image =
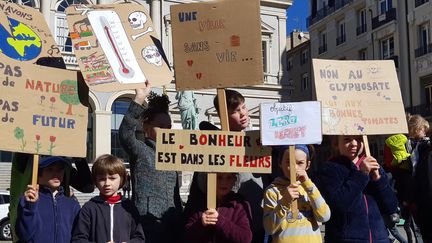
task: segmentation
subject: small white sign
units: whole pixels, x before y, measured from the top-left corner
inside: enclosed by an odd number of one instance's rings
[[[321,117],[321,102],[309,101],[307,102],[285,103],[267,103],[261,104],[260,111],[261,136],[263,145],[284,145],[307,144],[320,144],[322,140]]]

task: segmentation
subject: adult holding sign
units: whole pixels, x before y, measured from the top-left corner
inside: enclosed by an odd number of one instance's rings
[[[397,200],[394,193],[390,187],[386,175],[375,158],[370,155],[366,134],[404,133],[407,129],[401,96],[393,61],[338,61],[313,59],[314,77],[317,93],[317,99],[323,103],[323,130],[325,134],[336,135],[331,137],[331,143],[333,151],[331,158],[321,166],[319,173],[319,187],[332,212],[332,217],[326,224],[325,242],[331,242],[388,242],[388,234],[381,215],[387,216],[397,211]]]
[[[179,192],[178,175],[176,171],[159,171],[155,169],[156,132],[156,128],[171,128],[171,119],[168,113],[168,107],[169,101],[166,96],[155,96],[146,104],[146,99],[150,96],[151,86],[147,80],[144,88],[136,90],[136,95],[123,119],[119,129],[120,139],[122,146],[129,156],[132,182],[132,199],[136,206],[140,214],[142,224],[147,242],[154,243],[164,243],[177,242],[179,238],[176,230],[180,228],[179,226],[181,209],[181,201]],[[141,122],[145,134],[144,142],[136,137],[136,130],[140,125]]]

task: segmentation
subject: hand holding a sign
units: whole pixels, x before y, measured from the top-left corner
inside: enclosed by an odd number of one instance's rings
[[[291,202],[299,198],[299,185],[297,184],[290,184],[287,188],[287,193],[284,195],[289,202]]]
[[[25,200],[29,202],[36,202],[38,200],[39,190],[39,186],[37,183],[36,187],[31,186],[33,185],[29,185],[28,184],[27,189],[24,194]]]
[[[146,98],[149,96],[151,89],[151,87],[150,82],[146,81],[145,84],[145,88],[140,88],[135,90],[136,94],[135,98],[134,99],[135,102],[141,105],[145,102]]]
[[[305,169],[297,169],[296,173],[297,175],[297,180],[301,182],[301,183],[307,180],[309,180],[308,174],[307,173]]]
[[[368,156],[361,162],[360,166],[360,170],[366,174],[367,174],[371,176],[373,180],[378,180],[380,177],[379,170],[380,166],[376,159],[373,157],[372,156]]]
[[[216,225],[216,224],[218,220],[218,215],[219,215],[216,209],[207,209],[202,215],[201,219],[204,226],[212,225]]]

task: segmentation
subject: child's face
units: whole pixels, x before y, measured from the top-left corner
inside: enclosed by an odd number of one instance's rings
[[[420,128],[418,129],[413,129],[413,131],[409,134],[411,138],[417,141],[419,141],[425,138],[426,136],[426,130],[424,128]]]
[[[41,177],[40,175],[38,178],[39,184],[47,187],[53,190],[57,190],[59,188],[64,177],[64,164],[60,163],[54,163],[42,169]]]
[[[342,155],[347,157],[352,161],[358,157],[363,151],[363,144],[362,137],[360,136],[346,135],[341,135],[343,136],[338,136],[337,145],[338,150],[341,156]]]
[[[107,174],[105,175],[97,175],[96,178],[96,186],[99,190],[101,195],[108,197],[112,196],[117,193],[119,189],[121,181],[121,178],[119,174]]]
[[[295,152],[296,167],[296,171],[299,170],[308,170],[310,165],[310,161],[308,161],[307,156],[305,152],[299,149],[296,149]],[[285,149],[282,159],[282,160],[279,164],[282,170],[285,177],[290,178],[290,165],[289,161],[290,158],[289,149]]]
[[[249,126],[249,112],[244,102],[239,105],[239,106],[232,110],[228,110],[228,117],[229,121],[230,131],[241,131],[245,129]]]
[[[222,198],[228,194],[232,189],[235,183],[236,179],[236,174],[234,173],[218,173],[217,176],[217,198],[221,199]]]
[[[155,141],[156,141],[156,128],[165,128],[170,129],[171,127],[171,119],[169,115],[168,114],[160,113],[158,114],[157,114],[151,122],[147,124],[144,124],[144,129],[148,137]]]

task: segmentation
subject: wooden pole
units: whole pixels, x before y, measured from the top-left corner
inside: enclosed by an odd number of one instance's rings
[[[368,158],[370,155],[370,150],[369,146],[368,139],[367,135],[363,135],[363,141],[365,153],[365,154]]]
[[[290,145],[289,148],[289,155],[290,177],[290,184],[295,184],[297,183],[296,172],[296,166],[295,151],[295,147],[294,145]],[[298,215],[298,202],[297,200],[293,200],[291,203],[291,210],[293,218],[293,220],[296,220]]]
[[[36,188],[37,184],[38,174],[39,156],[40,155],[34,154],[33,160],[32,177],[32,184],[30,184],[34,187],[32,188]]]
[[[217,89],[218,104],[219,108],[219,112],[221,127],[223,131],[229,131],[228,113],[227,108],[225,90],[223,89]],[[216,204],[216,195],[217,181],[217,177],[216,173],[208,173],[207,186],[207,208],[211,208],[215,209],[217,205]]]

